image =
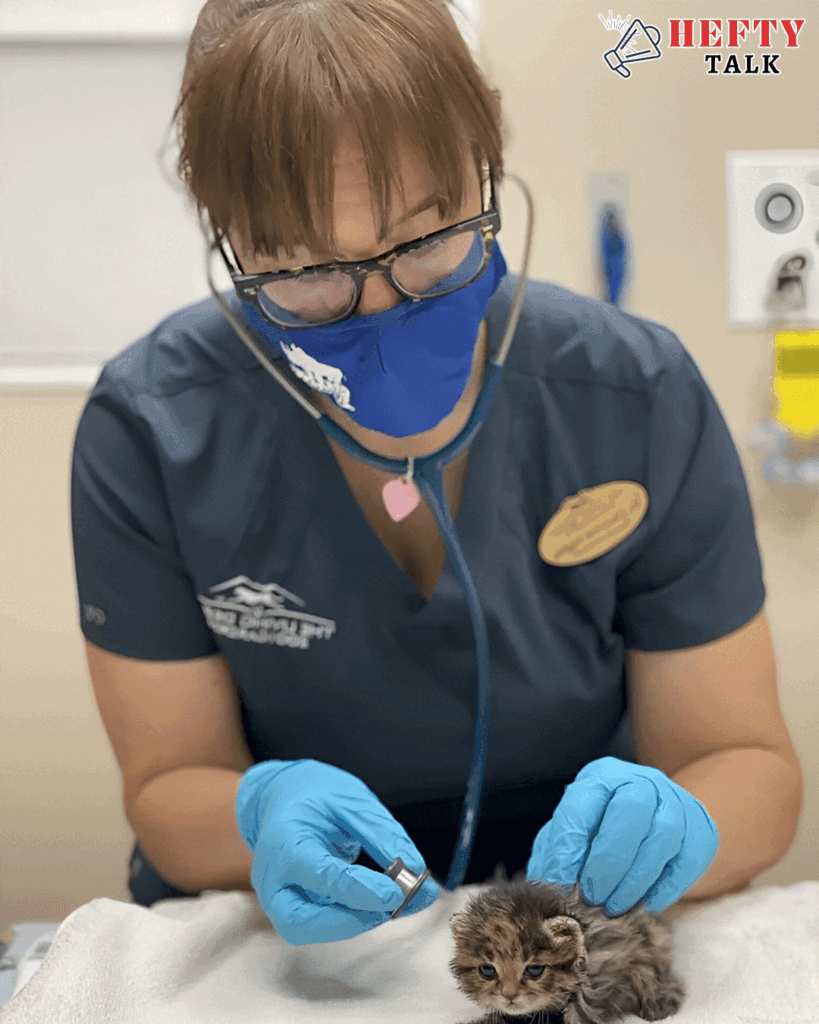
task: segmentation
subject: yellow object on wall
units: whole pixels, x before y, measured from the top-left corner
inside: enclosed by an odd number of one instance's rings
[[[774,394],[778,403],[774,413],[775,419],[797,437],[808,439],[819,437],[819,330],[789,330],[775,332],[775,371],[773,383]]]

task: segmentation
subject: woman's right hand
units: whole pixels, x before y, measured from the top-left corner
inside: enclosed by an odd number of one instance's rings
[[[244,774],[236,796],[236,820],[243,838],[253,855],[251,883],[265,912],[284,939],[292,945],[335,941],[352,937],[386,921],[405,899],[401,888],[387,876],[354,863],[363,848],[374,861],[385,868],[398,856],[411,871],[419,875],[425,868],[424,860],[406,832],[368,787],[354,775],[325,763],[307,759],[294,761],[262,761]],[[414,913],[432,904],[441,889],[429,878],[402,914]]]

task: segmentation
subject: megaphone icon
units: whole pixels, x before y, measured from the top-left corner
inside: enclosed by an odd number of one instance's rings
[[[626,79],[632,74],[626,65],[633,62],[660,58],[661,54],[658,45],[661,40],[660,30],[655,26],[645,26],[640,19],[635,18],[623,35],[617,47],[604,53],[604,58],[609,67]],[[641,32],[647,42],[646,48],[636,51],[632,51],[632,45],[642,45],[643,39],[634,44],[635,39]],[[652,36],[651,32],[656,33],[656,39]]]

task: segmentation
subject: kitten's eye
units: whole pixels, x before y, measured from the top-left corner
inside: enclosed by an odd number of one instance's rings
[[[544,970],[545,969],[543,965],[530,965],[526,967],[525,973],[530,977],[535,978],[541,976]]]
[[[480,974],[485,978],[490,978],[495,977],[496,973],[495,969],[492,965],[488,964],[481,964],[478,969]]]

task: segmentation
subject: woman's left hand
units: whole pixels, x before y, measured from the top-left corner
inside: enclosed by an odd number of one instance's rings
[[[700,802],[661,771],[606,756],[585,766],[565,791],[550,821],[537,834],[527,866],[527,880],[573,885],[579,880],[583,897],[589,904],[602,905],[609,916],[621,915],[643,899],[648,910],[657,913],[677,901],[703,873],[717,852],[719,840],[716,825]]]

